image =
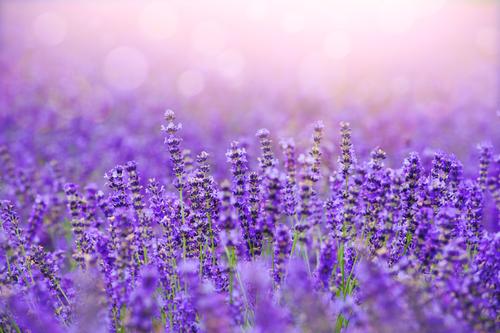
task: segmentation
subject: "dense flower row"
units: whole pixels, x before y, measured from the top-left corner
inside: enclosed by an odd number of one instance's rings
[[[386,152],[375,147],[366,162],[356,156],[349,123],[341,123],[338,163],[335,171],[324,160],[322,145],[325,126],[320,122],[314,124],[310,148],[300,153],[292,139],[281,140],[279,153],[267,128],[256,133],[261,150],[256,169],[244,142],[233,141],[227,152],[228,179],[219,180],[211,170],[210,154],[201,151],[195,158],[183,145],[182,128],[171,109],[166,112],[162,128],[170,161],[169,184],[155,179],[142,180],[140,169],[149,167],[130,161],[105,173],[106,187],[70,183],[56,163],[49,163],[35,172],[17,166],[7,146],[0,149],[1,193],[7,200],[1,201],[0,265],[0,332],[399,332],[494,332],[498,327],[500,291],[500,235],[484,228],[486,218],[498,222],[500,210],[500,158],[494,156],[491,145],[481,144],[476,176],[464,173],[462,164],[451,154],[436,152],[428,171],[417,153],[409,153],[400,169],[385,167]]]

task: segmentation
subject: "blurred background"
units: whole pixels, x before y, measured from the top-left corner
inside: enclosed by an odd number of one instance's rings
[[[200,1],[114,1],[110,0],[60,1],[25,1],[3,0],[0,4],[0,110],[2,122],[8,125],[3,140],[12,142],[23,128],[36,128],[34,132],[54,140],[56,131],[75,126],[86,133],[87,143],[100,140],[99,127],[108,135],[110,123],[121,140],[132,134],[146,142],[152,134],[162,149],[159,129],[165,107],[176,110],[190,140],[222,154],[234,137],[253,137],[258,127],[269,127],[277,137],[293,135],[307,139],[310,134],[306,125],[318,119],[324,120],[334,148],[339,119],[351,121],[361,150],[380,145],[389,151],[404,154],[410,150],[447,149],[469,159],[476,143],[485,140],[500,142],[500,68],[499,1],[475,0],[378,0],[238,1],[222,0]]]

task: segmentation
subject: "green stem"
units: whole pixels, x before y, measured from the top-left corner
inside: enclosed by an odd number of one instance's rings
[[[35,283],[31,270],[31,264],[29,260],[26,255],[25,247],[24,246],[21,242],[19,231],[19,229],[16,230],[16,235],[20,244],[21,253],[25,260],[26,260],[26,264],[29,276],[32,284],[36,284]]]
[[[335,328],[335,332],[338,333],[340,333],[342,329],[343,323],[343,317],[340,313],[337,317]]]
[[[212,256],[212,264],[215,265],[216,263],[215,245],[213,228],[212,227],[212,221],[211,214],[209,213],[207,213],[209,228],[210,245]]]
[[[147,248],[144,244],[143,246],[143,255],[144,263],[147,264],[148,264],[149,260],[148,259],[148,255]]]
[[[21,333],[21,329],[20,328],[14,320],[11,320],[14,327],[17,333]]]
[[[183,186],[179,186],[179,201],[181,212],[181,220],[183,226],[185,223],[185,211],[183,197]],[[186,250],[187,252],[186,239],[185,234],[182,234],[182,238],[183,254],[182,256],[185,261],[186,258]],[[181,175],[177,175],[177,177],[180,184],[181,181]]]
[[[298,239],[300,235],[300,234],[294,227],[294,233],[292,247],[290,255],[290,259],[293,256]],[[301,222],[298,219],[298,217],[296,213],[294,216],[293,223],[293,227],[298,224]]]
[[[187,251],[187,242],[184,232],[182,235],[182,242],[183,252],[182,257],[184,261],[186,259]]]
[[[6,253],[5,258],[6,256],[6,260],[9,276],[9,278],[12,274],[11,268],[10,264],[10,261],[8,253]]]
[[[249,325],[248,320],[249,312],[250,306],[249,308],[249,303],[244,286],[241,280],[241,278],[238,271],[236,269],[235,274],[240,287],[244,302],[245,306],[245,320],[248,327]]]
[[[203,277],[203,264],[204,256],[203,252],[204,250],[204,246],[201,242],[200,244],[200,248],[199,249],[200,253],[199,258],[199,273],[200,281]]]
[[[304,246],[303,251],[304,255],[304,259],[306,263],[306,266],[308,270],[309,276],[313,275],[312,274],[310,266],[309,258],[308,253],[307,245],[305,243]]]
[[[181,212],[181,219],[183,226],[185,222],[185,211],[183,199],[183,188],[182,185],[179,189],[179,197]],[[178,176],[179,182],[180,180],[180,176]]]
[[[234,271],[235,261],[234,248],[235,247],[231,246],[229,248],[225,246],[225,250],[228,261],[229,267],[229,289],[230,303],[234,302],[233,301],[233,297],[234,279]]]
[[[290,259],[293,255],[297,244],[297,242],[299,236],[299,232],[295,230],[294,233],[292,245],[290,256]]]
[[[342,242],[339,248],[338,253],[338,260],[340,264],[341,274],[341,286],[340,290],[342,290],[343,292],[345,285],[345,265],[344,250],[345,244]]]
[[[349,295],[352,291],[352,288],[350,291],[349,288],[351,287],[351,283],[355,265],[356,265],[357,261],[359,257],[359,254],[357,254],[354,261],[351,271],[349,274],[347,281],[347,282],[344,292],[343,290],[344,297],[344,301],[346,300],[348,293]]]
[[[125,305],[124,304],[120,310],[120,314],[119,318],[120,322],[120,331],[121,333],[125,333],[126,332],[124,323],[124,319],[125,319],[127,314],[127,310]]]
[[[70,303],[69,299],[61,287],[59,283],[60,282],[56,282],[55,284],[57,289],[61,294],[67,303],[68,306]]]
[[[404,248],[403,255],[405,255],[411,244],[412,238],[413,237],[412,233],[408,232],[407,231],[406,238],[405,246]]]
[[[173,311],[171,307],[173,305],[169,304],[169,312],[168,317],[169,315],[169,321],[170,329],[174,328],[173,327]]]

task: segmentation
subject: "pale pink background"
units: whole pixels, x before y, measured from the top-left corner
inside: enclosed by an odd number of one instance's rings
[[[3,1],[0,5],[1,58],[4,64],[3,70],[18,78],[26,78],[31,82],[39,81],[82,94],[109,96],[113,94],[143,94],[155,98],[167,92],[187,101],[203,98],[214,93],[235,95],[263,90],[267,94],[312,96],[319,99],[328,99],[340,107],[354,98],[377,109],[387,101],[410,96],[420,101],[474,99],[487,108],[498,108],[499,74],[499,13],[497,1],[422,0],[284,1],[91,1]],[[45,80],[46,76],[54,77],[50,83]]]

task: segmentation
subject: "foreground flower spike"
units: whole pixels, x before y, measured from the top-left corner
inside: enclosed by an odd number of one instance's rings
[[[342,200],[342,215],[341,233],[340,238],[342,242],[339,248],[339,253],[341,260],[341,265],[344,265],[345,250],[346,248],[345,241],[350,238],[356,233],[355,224],[357,197],[359,193],[359,185],[362,183],[364,170],[360,167],[355,183],[356,186],[350,186],[350,176],[353,175],[355,168],[355,160],[353,146],[351,139],[351,131],[350,124],[346,122],[340,122],[340,131],[341,137],[340,148],[341,156],[339,156],[340,172],[343,182],[343,186],[339,190],[339,194]],[[342,280],[344,281],[345,273],[345,269],[341,272],[343,276]]]
[[[448,186],[451,181],[456,182],[457,175],[458,174],[451,175],[453,165],[453,161],[442,152],[438,152],[433,156],[432,167],[429,182],[429,195],[428,193],[430,203],[435,210],[446,204],[446,201],[453,198],[454,193],[451,192],[456,190],[456,183],[455,183],[454,187]]]
[[[409,326],[408,321],[412,322],[413,329],[416,331],[432,331],[436,330],[442,332],[452,331],[461,332],[467,332],[467,326],[463,324],[461,320],[457,320],[452,322],[445,320],[444,308],[432,298],[428,300],[427,307],[422,304],[414,305],[419,300],[412,297],[418,297],[418,290],[414,290],[412,286],[406,286],[400,282],[392,278],[390,274],[385,267],[376,262],[361,261],[357,270],[357,275],[360,282],[367,286],[359,291],[359,301],[366,306],[359,310],[364,312],[361,316],[362,320],[358,325],[362,326],[362,331],[384,332],[388,332],[394,329],[401,330],[406,330]]]
[[[252,307],[253,313],[255,318],[253,327],[256,332],[289,332],[292,328],[292,324],[287,315],[287,309],[277,302],[277,300],[269,296],[273,286],[272,278],[269,274],[266,264],[261,260],[242,263],[239,267],[243,284],[247,287],[247,296]]]
[[[383,177],[382,170],[384,166],[383,163],[386,157],[386,153],[380,148],[378,147],[370,153],[369,169],[366,176],[366,182],[363,183],[365,192],[364,197],[366,207],[365,209],[364,216],[365,220],[363,228],[363,232],[367,239],[373,251],[380,248],[382,246],[381,241],[385,234],[384,228],[384,224],[381,219],[381,211],[385,203],[386,194],[383,185]]]
[[[334,246],[332,241],[327,240],[323,245],[320,256],[320,260],[318,268],[318,276],[324,288],[328,290],[330,289],[332,277],[334,277],[332,273],[336,263],[337,252]]]
[[[81,199],[79,194],[77,191],[76,185],[70,183],[66,184],[64,189],[67,197],[68,207],[72,217],[71,222],[72,230],[75,238],[75,242],[76,248],[73,257],[75,260],[82,268],[85,267],[84,257],[84,253],[83,248],[86,247],[85,232],[86,224],[85,220],[81,217]]]
[[[205,238],[208,238],[208,225],[206,219],[206,215],[204,211],[204,206],[202,188],[202,177],[201,173],[197,173],[195,176],[188,179],[188,184],[190,189],[189,193],[190,209],[194,212],[190,215],[188,227],[191,228],[190,236],[188,240],[188,257],[203,256],[203,249],[205,242]]]
[[[38,233],[42,226],[43,220],[43,216],[46,210],[46,204],[41,196],[36,196],[35,201],[28,223],[27,237],[29,242],[39,242]]]
[[[126,192],[126,183],[124,177],[124,166],[118,165],[110,170],[105,176],[108,186],[113,192],[111,196],[111,203],[114,208],[121,211],[128,208],[130,204],[128,196]]]
[[[281,204],[281,187],[278,170],[274,168],[270,169],[267,169],[265,177],[266,191],[263,200],[263,212],[261,216],[260,226],[260,230],[268,237],[272,240],[274,237],[276,225],[280,217],[279,211]]]
[[[478,182],[482,190],[484,191],[486,190],[486,186],[488,175],[488,169],[491,162],[492,156],[492,145],[488,143],[483,143],[478,146],[478,149],[480,154],[479,163],[479,171]]]
[[[224,240],[225,238],[225,246],[230,247],[236,246],[236,237],[234,233],[236,228],[235,217],[232,213],[231,192],[231,184],[228,180],[224,180],[221,184],[221,206],[220,219],[219,226],[220,224],[220,229],[225,231]]]
[[[152,232],[150,222],[151,219],[145,215],[144,210],[145,206],[142,191],[142,187],[140,184],[140,178],[137,169],[137,163],[134,161],[130,161],[125,165],[125,169],[128,175],[128,188],[131,193],[132,206],[136,214],[137,221],[135,231],[135,238],[137,242],[136,247],[138,250],[139,261],[142,263],[148,263],[148,254],[151,250],[151,246]]]
[[[335,331],[336,321],[331,317],[332,305],[327,297],[322,293],[314,290],[314,286],[307,269],[303,262],[296,260],[292,260],[287,269],[287,277],[285,286],[283,286],[282,300],[292,314],[294,319],[298,321],[297,325],[306,332],[331,332]]]
[[[313,193],[314,176],[312,173],[312,166],[314,162],[313,157],[307,156],[301,154],[298,159],[300,167],[299,195],[300,196],[299,217],[305,223],[312,213],[312,204],[311,200]]]
[[[70,300],[64,291],[61,285],[61,280],[57,273],[58,269],[56,265],[55,260],[51,255],[47,254],[41,246],[39,246],[33,249],[33,254],[31,258],[33,262],[38,268],[47,282],[49,289],[56,295],[60,308],[60,312],[65,311],[63,312],[69,313],[71,304]]]
[[[339,158],[339,162],[341,166],[341,172],[345,180],[352,172],[354,163],[355,165],[355,159],[352,141],[351,138],[351,131],[350,124],[346,122],[341,122],[340,124],[341,142],[340,147],[341,155]]]
[[[324,204],[326,219],[327,226],[330,233],[330,238],[336,241],[342,240],[343,234],[343,212],[344,210],[342,206],[342,201],[339,199],[330,198]]]
[[[23,332],[47,332],[62,333],[67,331],[68,323],[64,324],[56,318],[49,297],[50,294],[45,284],[41,283],[37,283],[28,293],[24,293],[18,292],[12,295],[6,300],[9,308],[9,318],[4,313],[0,318],[1,328],[6,332],[12,333]]]
[[[323,122],[319,121],[314,124],[313,143],[311,150],[309,154],[313,159],[314,161],[311,166],[311,172],[314,176],[313,177],[314,182],[318,181],[320,177],[320,171],[321,153],[320,146],[323,135],[324,126]]]
[[[260,225],[261,219],[263,219],[262,213],[262,201],[263,197],[261,194],[261,178],[257,172],[251,172],[249,176],[249,196],[250,212],[251,222],[250,226],[253,231],[252,244],[253,250],[255,255],[260,255],[262,247],[263,230]],[[275,188],[280,185],[271,181],[269,185],[269,190],[271,188]],[[274,189],[274,193],[276,192]]]
[[[142,266],[139,276],[139,281],[136,288],[132,293],[130,297],[130,317],[127,323],[127,329],[133,332],[142,333],[153,332],[153,319],[159,309],[154,295],[158,281],[158,272],[151,266]]]
[[[193,296],[193,302],[200,320],[200,327],[203,332],[214,332],[228,333],[233,332],[231,313],[229,307],[222,294],[217,293],[214,287],[211,283],[205,283],[201,284],[193,284],[190,289]]]
[[[8,277],[20,282],[22,281],[27,285],[35,283],[31,269],[31,261],[28,257],[28,249],[29,244],[19,224],[19,217],[13,204],[9,201],[0,201],[0,228],[3,234],[6,235],[6,240],[8,243],[8,247],[13,250],[13,253],[5,253],[6,263],[8,271]]]
[[[211,174],[210,166],[208,160],[210,156],[207,152],[203,151],[198,155],[196,159],[198,166],[195,175],[201,187],[201,207],[202,205],[201,211],[203,217],[207,222],[208,234],[206,238],[206,241],[214,256],[213,260],[215,260],[215,251],[219,242],[217,220],[219,213],[218,191],[214,180]]]
[[[166,213],[166,201],[164,197],[165,193],[165,190],[156,179],[152,178],[148,180],[147,192],[149,195],[149,207],[154,215],[155,222],[159,224],[163,217]]]
[[[275,283],[279,285],[284,277],[284,273],[286,268],[286,261],[288,260],[288,256],[291,250],[292,243],[289,229],[285,224],[281,224],[277,227],[275,239],[274,258],[274,264],[273,266],[274,270],[273,274]]]
[[[2,175],[2,180],[6,183],[11,183],[15,178],[15,169],[14,164],[12,160],[11,154],[9,152],[7,147],[2,145],[1,147],[0,145],[0,155]]]
[[[102,223],[101,219],[97,217],[98,199],[97,195],[98,191],[95,184],[90,184],[85,187],[84,204],[85,202],[85,219],[88,221],[89,225],[97,229],[101,227]]]
[[[182,158],[184,165],[184,169],[186,174],[190,174],[193,170],[194,161],[192,157],[192,153],[191,150],[187,149],[183,149],[181,153]]]
[[[238,214],[238,217],[243,234],[243,238],[249,255],[252,255],[253,250],[252,248],[250,224],[249,223],[249,212],[247,188],[248,184],[248,163],[246,150],[240,146],[239,142],[233,141],[231,144],[231,148],[226,154],[228,162],[231,164],[231,171],[233,176],[232,187],[233,194],[235,199],[234,206]]]
[[[270,137],[270,132],[266,129],[260,129],[256,134],[260,141],[261,149],[262,153],[262,157],[259,158],[259,164],[264,174],[267,169],[272,167],[276,165],[276,160],[272,151],[272,141]]]
[[[131,286],[132,278],[137,267],[135,267],[136,263],[133,259],[135,251],[134,231],[132,222],[129,217],[123,214],[115,215],[115,229],[117,232],[114,239],[112,240],[114,249],[113,258],[115,261],[112,268],[114,276],[113,285],[114,296],[117,301],[117,305],[118,309],[125,305]]]
[[[417,200],[417,194],[419,190],[421,173],[422,172],[420,159],[417,153],[411,153],[409,157],[404,161],[403,170],[404,183],[402,188],[403,216],[405,220],[406,237],[405,246],[405,251],[411,246],[413,235],[417,227],[417,222],[415,217],[415,213]]]
[[[492,175],[489,177],[488,182],[488,187],[491,194],[494,200],[497,212],[498,218],[499,221],[500,219],[500,155],[496,155],[494,159],[494,165]]]
[[[292,138],[281,142],[281,147],[283,151],[284,159],[284,164],[286,171],[286,181],[284,199],[285,211],[287,215],[292,216],[296,215],[297,197],[297,191],[296,168],[295,144]]]
[[[309,166],[308,178],[311,183],[310,188],[310,196],[311,214],[310,223],[315,227],[319,225],[322,219],[322,210],[323,204],[319,196],[315,185],[317,184],[321,177],[320,162],[321,164],[321,151],[320,146],[323,134],[324,125],[321,121],[314,123],[314,129],[312,147],[308,154],[311,161]],[[312,233],[316,233],[313,237],[317,238],[317,227]]]
[[[172,169],[173,173],[176,178],[176,187],[181,193],[184,186],[185,179],[184,178],[185,173],[184,164],[184,160],[182,152],[180,146],[182,139],[177,136],[177,132],[182,129],[182,124],[178,123],[177,125],[175,122],[175,112],[169,109],[165,111],[164,117],[167,124],[162,126],[162,131],[166,132],[165,143],[167,144],[172,164]]]
[[[494,331],[498,323],[497,319],[498,309],[498,280],[497,276],[500,266],[500,257],[498,249],[500,248],[500,235],[498,233],[484,236],[478,245],[477,255],[473,261],[470,273],[463,276],[463,286],[454,284],[459,295],[458,302],[459,311],[463,311],[465,317],[477,330],[490,331]]]
[[[475,183],[469,183],[465,185],[465,189],[467,198],[465,204],[465,219],[462,225],[462,230],[456,230],[455,234],[459,234],[461,232],[466,238],[467,242],[473,250],[476,249],[478,242],[483,238],[484,228],[482,224],[483,215],[482,212],[484,208],[484,196],[479,184]]]
[[[183,155],[180,146],[182,139],[176,133],[183,128],[181,123],[175,124],[175,113],[169,109],[165,111],[164,117],[167,124],[166,126],[162,125],[162,131],[166,132],[165,143],[167,144],[170,155],[170,160],[172,164],[172,171],[175,178],[174,186],[178,191],[178,197],[180,212],[180,219],[183,230],[182,231],[182,237],[183,257],[185,258],[187,254],[187,237],[186,214],[187,216],[185,201],[184,203],[186,180],[185,160],[183,159],[188,155]]]
[[[141,192],[142,188],[140,184],[140,179],[137,170],[137,163],[134,161],[129,161],[125,166],[125,170],[127,171],[128,177],[128,187],[132,195],[132,204],[138,215],[142,215],[142,211],[144,208],[143,197]]]

